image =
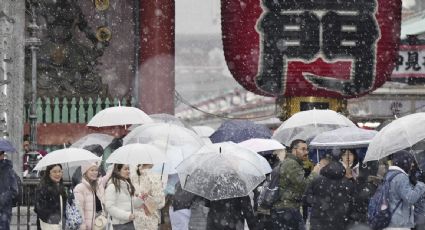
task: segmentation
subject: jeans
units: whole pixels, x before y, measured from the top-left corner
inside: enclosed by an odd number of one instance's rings
[[[288,208],[284,208],[282,209],[274,209],[271,211],[273,230],[305,230],[305,226],[302,215],[301,214],[299,210],[300,209]]]

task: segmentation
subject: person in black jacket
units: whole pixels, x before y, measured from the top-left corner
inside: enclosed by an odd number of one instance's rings
[[[5,155],[3,151],[0,151],[0,230],[10,230],[10,223],[12,215],[12,206],[14,205],[13,201],[17,198],[19,190],[18,187],[18,178],[16,174],[13,170],[12,162],[4,158]]]
[[[207,230],[239,230],[244,229],[244,224],[246,219],[249,229],[256,229],[256,218],[254,214],[253,210],[249,196],[241,197],[221,200],[211,201],[206,205],[210,207],[207,219]]]
[[[42,222],[49,224],[58,224],[62,221],[63,227],[65,223],[65,207],[67,199],[67,196],[65,188],[63,182],[62,174],[63,176],[62,167],[59,163],[54,165],[47,166],[45,171],[41,179],[40,184],[35,193],[36,197],[35,206],[34,211],[36,212],[38,225]],[[61,206],[60,200],[60,196],[62,196],[62,213],[60,208]]]
[[[304,201],[311,207],[310,226],[310,230],[345,230],[352,222],[350,218],[354,203],[354,184],[345,177],[345,168],[340,162],[332,161],[330,163],[321,169],[319,177],[315,178],[307,188],[304,195]]]

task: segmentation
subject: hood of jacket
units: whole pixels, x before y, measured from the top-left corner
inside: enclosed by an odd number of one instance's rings
[[[335,161],[331,161],[330,163],[321,169],[320,174],[327,178],[334,180],[342,179],[344,177],[346,172],[344,166],[339,162]]]
[[[13,168],[13,165],[11,161],[7,159],[2,159],[4,160],[0,160],[0,171],[8,170]]]

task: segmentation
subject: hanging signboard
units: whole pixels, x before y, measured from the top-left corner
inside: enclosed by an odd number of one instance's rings
[[[234,78],[246,89],[257,94],[272,96],[298,97],[307,96],[346,98],[354,97],[365,94],[382,85],[390,76],[394,67],[394,61],[398,48],[401,14],[401,0],[315,0],[249,0],[242,2],[238,0],[221,0],[222,6],[222,30],[224,51],[227,64]]]
[[[425,45],[401,45],[398,53],[398,57],[396,59],[396,64],[391,78],[395,79],[400,78],[425,78]]]

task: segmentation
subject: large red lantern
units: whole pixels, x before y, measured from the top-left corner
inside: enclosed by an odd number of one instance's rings
[[[401,14],[401,0],[262,0],[221,0],[223,44],[226,62],[234,78],[246,89],[257,94],[268,96],[291,97],[306,97],[311,96],[337,98],[348,98],[366,94],[380,86],[389,78],[394,67],[394,61],[397,53],[399,41]]]

